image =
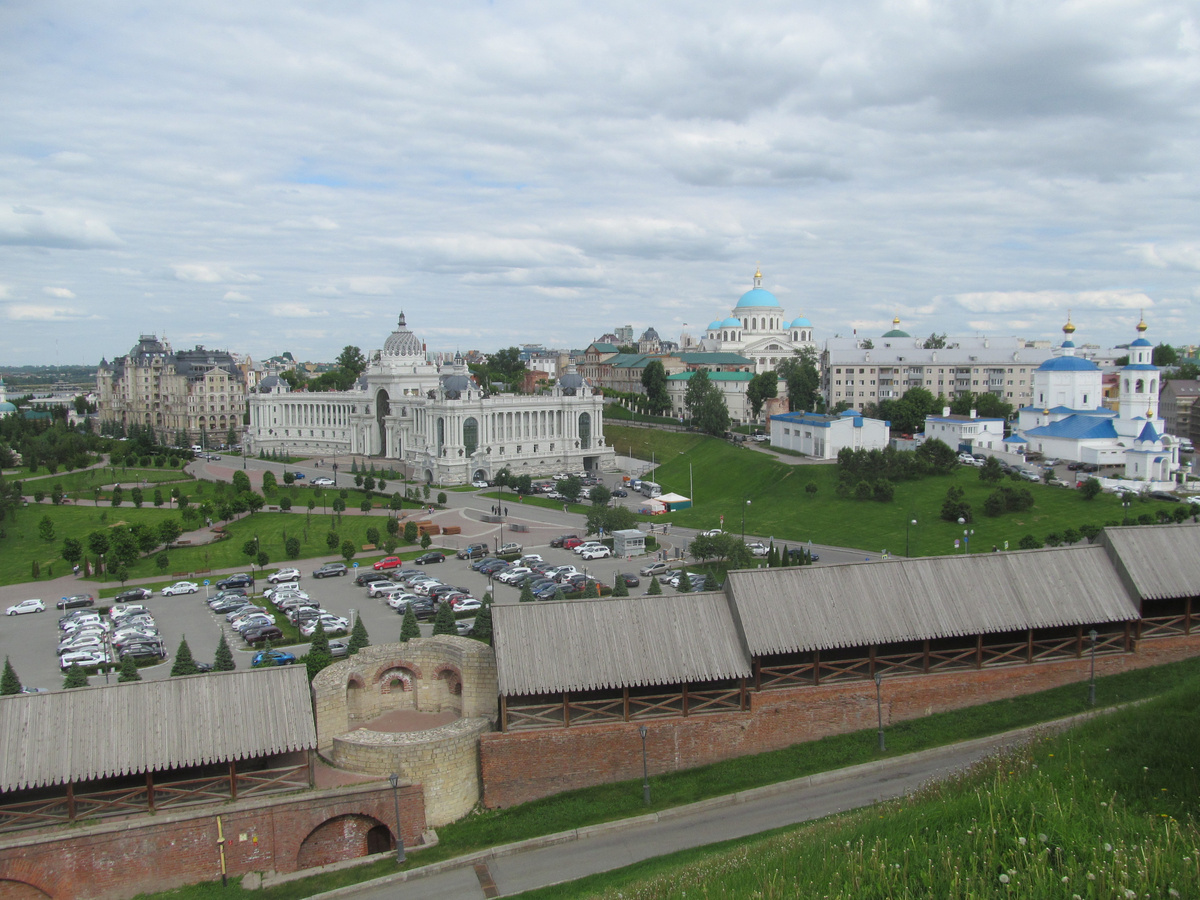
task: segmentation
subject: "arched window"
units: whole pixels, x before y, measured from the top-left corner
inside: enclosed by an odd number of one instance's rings
[[[445,442],[445,418],[439,417],[436,423],[436,433],[437,449],[438,455],[441,455]]]
[[[580,448],[585,450],[591,448],[591,418],[589,413],[585,412],[580,414],[578,421],[578,429]]]
[[[1136,393],[1144,393],[1144,382],[1141,378],[1136,381]]]
[[[1153,379],[1151,379],[1149,387],[1149,392],[1153,395],[1156,391],[1156,381]]]
[[[465,447],[465,453],[469,456],[473,454],[478,446],[478,436],[479,428],[477,420],[473,417],[468,417],[463,424],[463,443]]]

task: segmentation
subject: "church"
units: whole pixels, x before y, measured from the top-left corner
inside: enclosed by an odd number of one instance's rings
[[[1144,335],[1148,327],[1143,319],[1135,326],[1139,336],[1130,343],[1128,364],[1118,370],[1119,404],[1115,410],[1103,406],[1102,370],[1093,362],[1076,355],[1072,337],[1076,329],[1069,318],[1063,329],[1065,337],[1058,355],[1045,361],[1033,373],[1033,402],[1019,410],[1017,429],[1006,442],[1010,450],[1037,451],[1048,457],[1107,466],[1123,465],[1125,478],[1141,481],[1168,481],[1179,466],[1179,440],[1165,433],[1165,424],[1159,413],[1160,369],[1152,363],[1153,347]]]
[[[752,361],[755,374],[776,369],[778,363],[806,347],[816,349],[811,321],[802,316],[788,321],[785,311],[774,294],[762,287],[763,277],[760,269],[755,271],[752,289],[743,294],[727,318],[715,320],[707,326],[704,337],[696,345],[682,346],[689,336],[681,338],[681,349],[695,349],[705,352],[736,353]]]
[[[570,364],[551,389],[539,394],[489,394],[476,383],[460,354],[441,368],[429,361],[425,345],[407,326],[402,312],[397,326],[352,389],[338,392],[291,391],[287,383],[274,375],[265,378],[251,394],[247,453],[277,452],[300,456],[357,455],[401,463],[411,477],[432,484],[453,485],[491,479],[506,466],[514,476],[537,476],[598,470],[612,464],[613,452],[606,444],[603,427],[603,399]]]

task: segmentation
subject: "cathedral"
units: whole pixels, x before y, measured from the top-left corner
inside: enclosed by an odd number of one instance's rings
[[[681,340],[681,349],[735,353],[752,360],[755,374],[775,369],[781,360],[794,356],[796,352],[806,347],[816,348],[813,338],[813,326],[807,318],[800,316],[789,321],[785,316],[785,311],[774,294],[762,287],[763,276],[760,270],[756,270],[752,289],[743,294],[727,318],[715,320],[706,328],[704,337],[690,346],[684,346],[688,336]]]

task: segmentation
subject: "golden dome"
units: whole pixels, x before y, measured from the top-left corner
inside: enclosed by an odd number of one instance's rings
[[[1071,321],[1071,315],[1069,309],[1067,323],[1062,328],[1063,333],[1069,336],[1077,330]]]
[[[1138,334],[1143,334],[1147,330],[1148,326],[1144,320],[1144,310],[1139,321],[1135,329],[1140,333]]]
[[[893,317],[893,326],[898,327],[901,321],[898,315]]]
[[[760,279],[763,277],[761,271],[760,267],[756,267],[756,271],[754,276],[756,279]]]

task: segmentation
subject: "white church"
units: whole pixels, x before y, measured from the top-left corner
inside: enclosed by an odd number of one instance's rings
[[[1123,466],[1125,478],[1141,481],[1168,481],[1179,466],[1179,441],[1165,433],[1165,424],[1158,412],[1161,370],[1152,363],[1153,346],[1144,336],[1147,326],[1143,319],[1136,327],[1139,336],[1129,345],[1129,363],[1119,370],[1119,403],[1116,411],[1103,406],[1102,370],[1093,362],[1075,355],[1075,345],[1071,337],[1076,329],[1068,317],[1060,354],[1042,363],[1033,373],[1033,403],[1020,409],[1017,428],[1005,442],[1009,451],[1037,451],[1049,457],[1108,466]]]
[[[815,348],[812,323],[804,315],[788,320],[784,309],[774,294],[764,288],[761,270],[755,270],[752,289],[742,294],[727,318],[715,320],[706,327],[705,336],[696,342],[687,334],[681,335],[681,349],[708,352],[725,352],[738,354],[752,361],[755,374],[775,369],[780,361],[794,356],[795,352],[805,347]]]

